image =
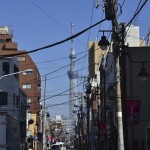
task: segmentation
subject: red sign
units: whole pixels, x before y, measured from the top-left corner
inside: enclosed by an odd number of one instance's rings
[[[133,126],[138,124],[139,122],[140,110],[141,100],[139,99],[128,99],[127,102],[127,106],[126,104],[127,108],[127,117],[129,125]]]
[[[48,136],[48,140],[52,142],[55,142],[56,140],[54,137]]]
[[[106,130],[106,123],[102,122],[99,123],[100,133],[101,135],[105,135],[107,131]]]

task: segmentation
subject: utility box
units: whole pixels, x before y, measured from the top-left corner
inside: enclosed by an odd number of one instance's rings
[[[113,0],[106,0],[104,7],[105,9],[105,19],[108,20],[113,20],[115,17],[115,6],[113,2]]]

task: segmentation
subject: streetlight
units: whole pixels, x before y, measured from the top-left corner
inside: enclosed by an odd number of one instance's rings
[[[124,109],[122,108],[123,104],[122,106],[123,97],[124,99],[126,98],[122,96],[125,95],[125,88],[123,92],[122,88],[123,90],[122,86],[124,81],[125,83],[125,80],[120,81],[122,80],[120,79],[124,79],[124,77],[122,73],[121,71],[120,73],[120,67],[124,66],[120,63],[124,61],[122,61],[121,62],[119,58],[121,58],[121,60],[123,60],[124,56],[123,58],[124,55],[120,55],[122,56],[120,57],[118,54],[114,53],[115,61],[115,66],[116,70],[115,74],[116,82],[116,95],[117,109],[116,116],[117,114],[118,131],[118,149],[120,150],[124,150],[124,129],[123,122],[124,124],[123,115],[124,115],[123,113]],[[103,34],[103,35],[101,39],[98,44],[101,48],[102,50],[106,50],[108,45],[110,44],[107,40],[105,36],[104,35],[104,29],[103,32],[102,30]],[[124,38],[122,38],[123,40],[121,41],[122,43],[121,48],[123,49],[121,54],[123,53],[124,47],[124,42]],[[105,88],[105,71],[104,74],[104,101],[105,99],[105,91],[106,93]],[[114,47],[114,51],[116,49],[118,52],[118,47]],[[106,32],[112,32],[114,31],[109,30],[106,30]],[[104,107],[106,108],[106,103],[104,103]],[[122,27],[123,25],[121,27],[122,31],[124,28]],[[123,37],[124,37],[123,33],[122,36]],[[104,113],[105,115],[107,114],[105,113]],[[117,44],[118,46],[118,43]],[[124,85],[125,87],[125,84]],[[105,137],[106,139],[106,136]]]
[[[102,50],[106,50],[108,45],[109,45],[109,43],[107,39],[106,40],[106,36],[103,35],[101,38],[101,39],[98,43],[98,44],[101,48]]]
[[[24,73],[24,72],[29,73],[33,72],[33,70],[31,69],[28,69],[24,70],[17,72],[12,73],[1,76],[0,79],[1,79],[5,77],[6,77],[17,74]]]
[[[106,50],[107,48],[110,44],[105,35],[104,36],[104,32],[113,32],[110,30],[101,30],[103,31],[100,30],[99,32],[103,32],[103,37],[102,35],[100,42],[99,40],[98,44],[101,48],[102,50]]]

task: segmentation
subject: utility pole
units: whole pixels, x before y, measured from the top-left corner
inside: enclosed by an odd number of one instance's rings
[[[123,131],[124,141],[124,149],[128,149],[128,135],[127,120],[126,106],[127,96],[126,87],[127,89],[126,84],[126,53],[125,38],[125,23],[122,23],[118,26],[120,26],[121,38],[120,37],[121,45],[121,50],[120,54],[121,52],[120,62],[121,70],[120,74],[121,78],[121,91],[122,107],[122,112],[123,118],[122,116],[123,122],[123,129],[124,133]]]
[[[45,140],[46,142],[45,137],[45,130],[46,116],[46,101],[45,103],[46,95],[46,77],[45,75],[45,79],[44,92],[44,101],[43,114],[43,120],[42,129],[43,137],[43,141],[42,145],[43,143],[42,149],[45,150],[46,149],[46,145]]]
[[[89,134],[90,134],[89,129],[90,125],[89,127],[90,115],[90,107],[89,109],[90,105],[89,101],[90,99],[91,89],[91,85],[92,84],[88,83],[86,92],[87,98],[87,150],[90,150],[90,138]]]
[[[120,75],[120,71],[119,58],[117,58],[116,61],[116,94],[117,102],[116,100],[117,106],[117,110],[116,115],[117,115],[118,131],[118,150],[124,150],[124,146],[123,131],[123,124],[122,109],[122,103],[121,94],[121,90]]]
[[[84,134],[83,129],[83,105],[81,101],[81,136],[83,137],[83,132]],[[81,150],[83,147],[83,139],[82,137],[81,140]],[[82,99],[82,101],[83,101],[83,100]]]
[[[89,93],[87,96],[87,150],[91,149],[90,148],[89,145],[90,147],[89,141],[90,143],[89,136]]]
[[[121,72],[120,70],[122,69],[120,65],[120,48],[118,47],[120,43],[118,41],[118,25],[116,17],[116,8],[117,3],[116,0],[106,0],[105,7],[105,15],[107,20],[111,20],[112,22],[112,30],[113,34],[112,38],[113,42],[114,47],[113,45],[114,60],[116,72],[115,74],[116,76],[116,96],[117,102],[116,100],[117,106],[117,112],[116,112],[118,127],[118,150],[124,150],[124,140],[123,119],[123,115],[125,115],[121,112],[123,112],[122,107],[122,100],[123,96],[121,92]],[[122,38],[124,38],[123,36]],[[122,44],[124,44],[123,42]]]
[[[100,135],[100,129],[99,125],[100,119],[100,92],[98,84],[97,83],[96,94],[97,103],[98,115],[98,119],[97,123],[98,131],[97,144],[98,149],[100,149],[100,139],[99,141]]]
[[[116,112],[118,127],[117,127],[118,129],[118,150],[124,150],[124,139],[123,124],[123,120],[122,105],[122,100],[121,85],[121,69],[122,69],[120,65],[120,49],[118,47],[118,43],[114,43],[114,59],[115,63],[116,75],[115,73],[116,77],[116,96],[117,102],[116,100],[117,106],[117,112]],[[114,25],[114,29],[113,34],[116,34],[115,27],[116,29],[116,26],[114,22],[112,21],[115,26]],[[114,39],[114,42],[116,42],[116,39]],[[118,35],[113,35],[116,36]]]

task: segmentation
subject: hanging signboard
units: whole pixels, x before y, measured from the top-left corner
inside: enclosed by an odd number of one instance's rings
[[[126,105],[127,103],[126,107],[127,109],[126,110],[128,123],[131,127],[132,126],[137,125],[139,122],[140,111],[141,101],[140,99],[129,99],[125,102],[127,102]]]

